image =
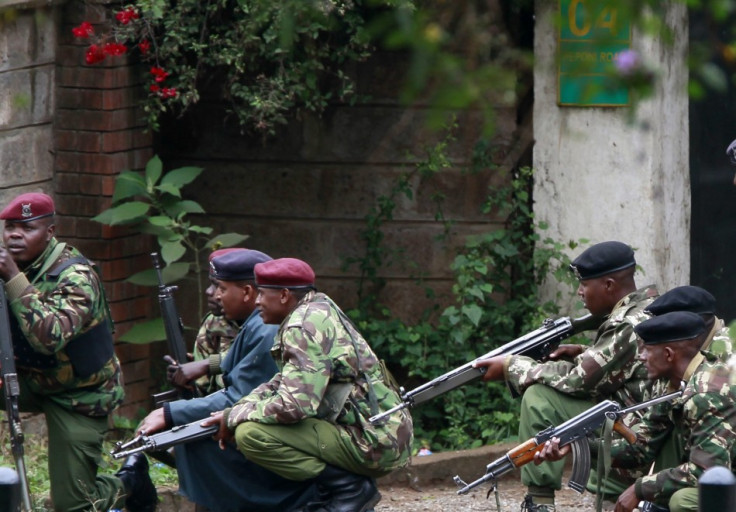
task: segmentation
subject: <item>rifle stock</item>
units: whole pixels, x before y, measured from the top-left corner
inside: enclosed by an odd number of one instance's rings
[[[461,366],[407,392],[401,388],[401,395],[402,403],[388,410],[369,419],[371,423],[376,424],[386,417],[407,407],[413,407],[477,379],[485,373],[486,368],[473,368],[474,361],[487,359],[500,355],[523,355],[539,360],[546,358],[563,340],[584,331],[596,329],[603,323],[606,317],[596,317],[589,314],[575,319],[564,317],[554,320],[550,318],[546,319],[541,327],[499,347]]]
[[[32,511],[32,506],[24,459],[24,436],[22,429],[19,406],[20,387],[16,370],[7,300],[5,293],[4,283],[0,281],[0,327],[0,361],[6,413],[9,426],[11,449],[19,479],[22,503],[24,510],[28,512]]]
[[[623,423],[622,418],[628,413],[655,405],[681,396],[685,385],[680,390],[649,400],[623,410],[616,401],[606,400],[594,406],[556,427],[552,426],[540,432],[534,437],[517,446],[498,459],[487,465],[485,475],[469,484],[465,482],[457,475],[453,480],[460,487],[457,494],[465,494],[477,486],[490,481],[496,486],[496,482],[501,476],[534,460],[534,455],[543,449],[546,442],[554,438],[559,438],[559,446],[571,445],[573,456],[573,467],[568,486],[579,493],[584,491],[590,472],[590,451],[587,440],[588,435],[602,426],[609,419],[614,421],[613,429],[618,432],[630,443],[636,442],[636,434]]]

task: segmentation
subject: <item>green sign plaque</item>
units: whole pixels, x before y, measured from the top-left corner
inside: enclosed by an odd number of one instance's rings
[[[615,68],[615,59],[620,52],[631,49],[631,26],[626,13],[621,10],[620,3],[615,0],[560,0],[560,25],[558,41],[558,105],[563,106],[581,106],[616,107],[629,105],[629,93],[625,87],[611,87],[610,77]]]

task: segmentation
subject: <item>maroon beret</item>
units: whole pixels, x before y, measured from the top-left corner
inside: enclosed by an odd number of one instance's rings
[[[26,222],[54,215],[55,209],[53,199],[49,196],[43,193],[26,193],[18,196],[11,201],[0,213],[0,219],[18,222]]]
[[[262,263],[258,263],[254,268],[255,274],[256,286],[264,288],[286,288],[293,289],[314,288],[315,274],[312,268],[305,262],[301,260],[293,258],[282,258]]]

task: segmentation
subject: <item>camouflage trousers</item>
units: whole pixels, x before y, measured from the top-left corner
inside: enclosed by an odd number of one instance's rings
[[[101,459],[103,437],[108,429],[108,417],[94,418],[81,415],[60,406],[47,397],[35,394],[27,387],[24,379],[20,376],[20,410],[24,412],[39,412],[45,415],[48,434],[48,462],[51,496],[55,510],[66,512],[108,510],[112,508],[122,508],[123,503],[124,489],[122,481],[113,475],[97,475]],[[0,401],[3,409],[5,401]]]
[[[541,431],[550,426],[557,426],[590,408],[595,404],[590,401],[574,398],[559,392],[552,388],[541,384],[535,384],[526,389],[522,398],[519,431],[519,438],[522,442],[535,436]],[[546,462],[540,465],[526,464],[521,469],[521,479],[523,484],[537,490],[548,489],[550,493],[561,488],[565,459],[554,462]],[[609,497],[617,496],[634,481],[620,481],[614,475],[610,475],[602,482],[600,489],[604,496]],[[592,457],[592,470],[587,485],[589,491],[596,492],[598,481],[596,467],[597,463],[596,459]]]
[[[379,470],[368,468],[350,444],[350,439],[342,434],[341,430],[329,422],[312,418],[308,418],[297,423],[280,425],[245,422],[236,427],[235,438],[239,451],[248,459],[287,479],[301,481],[316,478],[325,468],[327,463],[354,473],[374,478],[386,475],[391,470]]]

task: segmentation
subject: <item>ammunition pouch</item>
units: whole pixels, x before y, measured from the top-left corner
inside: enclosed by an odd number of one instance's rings
[[[353,382],[337,383],[329,384],[319,405],[317,411],[317,418],[322,419],[334,424],[342,411],[349,396],[354,386]]]

